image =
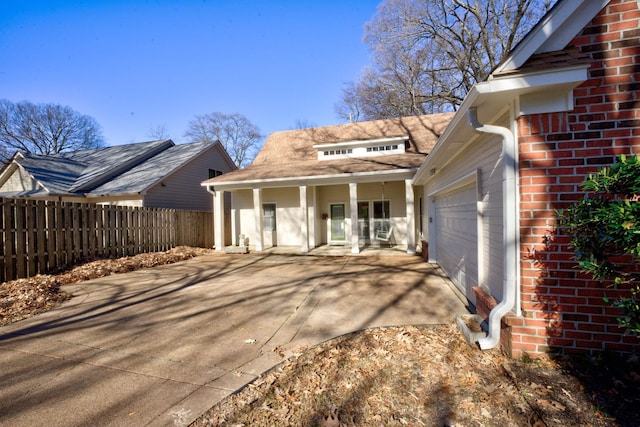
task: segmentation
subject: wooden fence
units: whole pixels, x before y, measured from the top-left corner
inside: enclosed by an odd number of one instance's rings
[[[211,212],[180,211],[171,209],[141,208],[102,205],[0,198],[0,282],[31,276],[49,271],[55,268],[70,265],[83,259],[128,256],[146,252],[163,251],[179,245],[202,247],[213,247],[213,221]]]

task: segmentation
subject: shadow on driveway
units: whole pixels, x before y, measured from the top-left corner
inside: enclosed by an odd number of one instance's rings
[[[33,318],[0,328],[0,368],[3,374],[0,390],[0,425],[26,426],[43,425],[186,425],[214,404],[287,357],[299,346],[311,346],[340,335],[369,327],[408,324],[437,324],[447,322],[467,309],[448,282],[431,266],[416,256],[344,257],[320,257],[253,254],[249,255],[219,255],[194,258],[185,262],[101,278],[63,287],[75,297],[57,309]]]

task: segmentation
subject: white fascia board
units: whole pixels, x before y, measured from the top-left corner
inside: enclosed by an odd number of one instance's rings
[[[393,143],[397,143],[402,142],[409,139],[409,135],[405,135],[405,136],[375,139],[369,140],[360,140],[330,143],[313,145],[313,148],[320,149],[325,149],[346,148],[360,146],[365,146],[381,144]]]
[[[563,50],[568,44],[597,14],[601,10],[608,4],[610,0],[560,0],[525,37],[512,51],[511,53],[493,72],[498,73],[519,68],[534,54]]]
[[[381,171],[313,176],[304,176],[269,179],[262,179],[213,183],[202,183],[201,186],[208,188],[213,187],[220,190],[227,191],[245,189],[294,187],[302,185],[315,186],[325,185],[344,184],[352,182],[363,183],[411,179],[414,175],[417,169],[399,169],[401,170]]]
[[[428,171],[435,166],[434,164],[437,159],[440,152],[445,150],[446,146],[454,133],[461,126],[466,126],[466,113],[470,107],[474,105],[480,94],[477,88],[478,84],[475,84],[471,89],[463,101],[460,107],[439,138],[434,147],[428,155],[425,160],[416,173],[413,179],[413,185],[421,185],[425,183],[429,180]]]
[[[562,90],[569,91],[588,79],[588,63],[569,67],[542,70],[526,73],[516,73],[503,76],[475,84],[467,95],[454,117],[438,140],[432,151],[426,158],[413,179],[414,185],[426,183],[430,178],[428,172],[431,168],[436,167],[441,153],[445,152],[448,145],[455,142],[455,134],[468,129],[466,119],[467,111],[472,107],[477,107],[484,110],[485,116],[492,117],[511,100],[527,94]],[[551,111],[557,111],[557,101],[555,97],[551,97],[549,107]],[[489,103],[492,98],[506,98],[501,102]],[[447,157],[451,157],[451,153],[447,153]],[[494,112],[488,111],[495,108]]]
[[[19,164],[14,161],[13,161],[9,163],[8,163],[5,168],[4,167],[2,171],[0,171],[0,186],[2,186],[20,166],[19,165]]]
[[[542,88],[547,87],[571,85],[577,85],[587,80],[588,76],[587,70],[591,64],[580,64],[559,69],[557,68],[546,69],[520,73],[515,73],[504,76],[494,77],[487,81],[477,85],[480,94],[488,94],[502,92],[520,91],[528,89],[534,89],[538,91]]]
[[[438,196],[444,195],[451,192],[464,186],[478,181],[479,172],[478,168],[461,177],[458,177],[449,182],[445,182],[435,189],[429,192],[427,196],[431,198]]]

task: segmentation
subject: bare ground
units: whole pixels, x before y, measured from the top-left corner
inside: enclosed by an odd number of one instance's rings
[[[214,406],[194,422],[191,426],[320,426],[324,427],[380,425],[521,426],[640,426],[640,368],[637,355],[609,355],[597,358],[571,357],[541,360],[513,360],[496,350],[482,352],[468,344],[452,324],[436,326],[413,326],[372,329],[340,337],[309,349],[299,348],[295,355],[238,392]],[[125,258],[96,260],[59,272],[0,284],[0,325],[15,322],[53,308],[71,297],[63,291],[65,284],[179,261],[212,252],[206,249],[179,247],[166,252],[149,253]]]

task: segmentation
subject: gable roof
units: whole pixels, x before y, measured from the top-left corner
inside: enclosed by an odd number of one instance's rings
[[[571,40],[608,4],[610,0],[559,0],[538,22],[498,65],[492,74],[496,74],[520,68],[535,55],[564,50]]]
[[[40,189],[31,192],[12,194],[12,196],[33,196],[37,195],[78,196],[124,195],[141,193],[192,160],[203,152],[220,144],[216,142],[205,142],[177,145],[172,140],[168,139],[56,154],[57,155],[41,155],[17,152],[10,164],[21,168],[39,184]]]
[[[142,163],[132,168],[116,177],[93,189],[89,193],[90,196],[94,196],[118,194],[131,194],[142,193],[151,187],[155,185],[209,149],[216,147],[220,149],[222,145],[218,142],[209,142],[205,141],[203,142],[175,145],[168,148]]]
[[[272,133],[250,166],[206,181],[202,185],[230,186],[241,187],[256,183],[298,180],[360,175],[397,172],[417,169],[422,163],[453,115],[453,113],[445,113],[431,115],[415,116],[384,120],[379,120],[305,129],[291,130]],[[371,157],[355,157],[326,160],[318,160],[318,149],[313,146],[336,144],[354,141],[370,141],[396,137],[406,137],[408,141],[405,153]]]

